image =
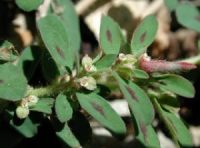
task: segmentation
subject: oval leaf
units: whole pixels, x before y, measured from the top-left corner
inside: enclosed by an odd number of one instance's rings
[[[187,147],[192,147],[193,144],[191,134],[190,135],[189,131],[185,125],[182,121],[182,120],[175,116],[175,114],[168,112],[167,112],[163,110],[164,114],[167,118],[171,124],[171,127],[173,127],[175,132],[180,144],[182,145],[180,146]]]
[[[75,59],[74,50],[69,48],[68,40],[68,36],[64,26],[62,22],[59,17],[51,14],[52,15],[47,15],[46,17],[42,18],[38,21],[38,27],[41,34],[43,40],[51,55],[58,65],[67,66],[71,69],[72,69],[74,62]]]
[[[27,12],[34,10],[35,10],[42,4],[44,0],[17,0],[15,1],[17,5],[20,9],[21,9],[25,11],[29,11]]]
[[[165,4],[170,11],[171,11],[175,10],[178,5],[178,0],[164,0]]]
[[[103,50],[105,54],[116,54],[116,56],[119,52],[121,45],[123,39],[122,38],[120,29],[119,25],[115,22],[111,18],[107,16],[103,16],[101,20],[100,33],[100,43],[101,47]]]
[[[0,65],[0,98],[6,100],[12,101],[16,101],[21,100],[24,96],[26,90],[27,84],[26,78],[24,77],[23,72],[19,68],[15,66],[10,63],[5,63],[7,64]]]
[[[168,90],[172,92],[181,96],[183,96],[189,98],[193,98],[195,94],[195,90],[193,86],[190,81],[189,81],[181,76],[176,75],[172,74],[170,75],[168,75],[164,77],[161,77],[159,80],[160,83],[161,81],[160,88]]]
[[[134,69],[133,72],[133,77],[141,79],[148,79],[149,77],[149,76],[145,71],[138,69]]]
[[[52,112],[52,108],[54,103],[54,99],[52,98],[40,98],[36,105],[30,108],[31,111],[35,111],[44,113],[49,114],[53,113]]]
[[[200,13],[198,9],[193,5],[189,3],[183,3],[181,4],[177,7],[176,12],[177,19],[179,23],[186,27],[194,30],[198,32],[200,32]]]
[[[62,7],[63,9],[62,13],[59,16],[61,19],[68,35],[69,43],[69,47],[71,50],[75,50],[78,54],[79,48],[80,50],[81,39],[80,34],[79,19],[74,8],[74,6],[71,0],[57,0],[56,3],[57,5]]]
[[[87,111],[90,115],[107,128],[111,130],[113,132],[117,134],[124,134],[126,133],[126,129],[125,125],[123,121],[119,116],[104,99],[96,94],[92,93],[93,94],[84,94],[78,93],[76,94],[79,102],[82,108]]]
[[[110,54],[108,55],[106,55],[95,64],[95,66],[98,68],[96,69],[101,69],[110,67],[114,62],[116,58],[116,55]]]
[[[155,17],[156,16],[150,15],[146,17],[145,17],[143,21],[139,24],[134,32],[131,42],[131,48],[132,52],[135,56],[139,56],[144,53],[147,47],[153,42],[156,35],[157,30],[158,26],[158,23]]]
[[[60,95],[57,96],[55,103],[55,110],[57,117],[59,120],[59,121],[63,123],[71,119],[72,117],[73,112],[72,108],[65,95],[60,94]]]
[[[150,125],[152,122],[154,118],[155,113],[154,110],[153,106],[150,100],[150,99],[142,89],[134,83],[130,81],[129,80],[129,84],[126,84],[120,77],[117,73],[113,72],[113,76],[115,77],[119,84],[121,90],[124,96],[127,100],[131,110],[135,116],[136,113],[141,115],[137,115],[142,117],[146,125]],[[138,109],[138,110],[135,109],[139,108]]]

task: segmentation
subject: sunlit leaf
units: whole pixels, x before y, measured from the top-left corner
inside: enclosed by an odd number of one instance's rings
[[[139,56],[146,51],[146,49],[154,40],[157,32],[158,24],[157,20],[156,20],[155,16],[151,15],[145,17],[142,21],[137,27],[133,34],[133,36],[131,42],[131,49],[133,54],[137,56]]]
[[[87,111],[90,115],[107,128],[111,130],[113,132],[117,134],[124,134],[126,133],[126,129],[125,125],[123,121],[120,117],[111,107],[105,100],[105,99],[98,95],[93,93],[89,94],[84,94],[78,93],[76,94],[79,102],[82,108]]]

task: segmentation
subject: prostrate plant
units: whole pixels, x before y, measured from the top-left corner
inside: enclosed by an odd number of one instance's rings
[[[134,136],[143,146],[150,147],[161,147],[155,131],[152,125],[156,112],[168,130],[177,147],[186,146],[192,146],[192,139],[185,125],[177,114],[178,102],[178,96],[190,98],[194,97],[194,88],[190,82],[177,73],[197,68],[195,65],[184,62],[171,62],[151,59],[147,54],[147,48],[153,41],[156,35],[158,24],[156,18],[152,15],[148,16],[139,24],[134,33],[130,46],[122,34],[119,25],[108,16],[103,16],[101,21],[100,34],[100,46],[102,50],[94,59],[86,55],[79,61],[80,38],[79,23],[72,4],[70,0],[57,0],[56,5],[63,8],[59,14],[55,13],[54,9],[50,9],[47,15],[37,21],[38,29],[45,47],[40,44],[26,48],[16,60],[16,55],[13,56],[13,49],[6,41],[0,49],[7,50],[6,57],[2,54],[0,69],[0,93],[1,117],[7,117],[1,119],[18,131],[22,135],[27,138],[33,137],[37,134],[39,125],[44,124],[43,120],[45,119],[51,124],[60,140],[70,147],[80,147],[85,145],[88,140],[91,130],[86,116],[90,115],[116,136],[121,136],[126,134],[126,127],[124,122],[121,118],[112,108],[106,100],[108,92],[113,93],[120,91],[128,102],[134,126]],[[35,69],[41,65],[42,73],[46,81],[47,86],[30,86],[30,80],[35,74]],[[77,135],[69,124],[78,120],[79,126],[86,128],[88,132],[84,134],[84,138]],[[28,11],[34,9],[41,1],[35,1],[30,3],[18,0],[17,3],[22,9]],[[10,137],[9,142],[15,142],[16,137]],[[1,147],[7,147],[2,144]]]

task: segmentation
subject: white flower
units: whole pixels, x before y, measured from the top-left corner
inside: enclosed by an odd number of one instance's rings
[[[92,65],[93,63],[92,57],[91,59],[87,54],[82,58],[82,66],[88,65]]]
[[[27,97],[26,96],[27,103],[28,101],[28,106],[31,107],[37,104],[37,103],[39,99],[37,96],[31,95]]]
[[[80,77],[79,82],[82,87],[84,87],[89,90],[93,90],[97,88],[96,84],[96,80],[92,77],[89,77],[85,76],[81,78]]]
[[[127,59],[126,55],[122,53],[120,53],[118,57],[120,61],[126,61]]]
[[[29,114],[29,109],[26,107],[18,106],[16,110],[16,114],[18,118],[22,119],[26,118]]]
[[[93,64],[93,62],[92,58],[91,58],[87,55],[85,55],[82,60],[82,66],[84,67],[85,71],[90,72],[95,72],[97,69],[96,68]]]

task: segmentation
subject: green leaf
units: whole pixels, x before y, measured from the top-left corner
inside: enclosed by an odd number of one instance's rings
[[[15,66],[10,63],[5,63],[7,64],[0,65],[0,98],[5,100],[12,101],[17,101],[22,99],[23,98],[26,91],[27,83],[26,79],[23,74],[19,68]]]
[[[149,76],[145,71],[138,69],[134,69],[133,72],[133,77],[141,79],[148,79],[149,77]]]
[[[31,111],[35,111],[44,113],[49,114],[53,113],[52,112],[52,108],[54,103],[54,99],[52,98],[40,98],[36,105],[30,108]]]
[[[7,41],[3,41],[2,44],[0,41],[0,61],[5,61],[14,62],[12,61],[16,60],[17,56],[17,52],[14,48],[13,44],[9,42],[6,40]]]
[[[43,54],[42,60],[41,61],[42,71],[44,76],[47,81],[52,82],[54,80],[61,74],[57,65],[53,59],[52,58],[48,51],[45,50]]]
[[[37,126],[29,119],[31,118],[26,118],[21,125],[18,125],[14,124],[12,120],[10,121],[10,125],[21,134],[25,137],[28,138],[30,138],[36,135],[37,133]]]
[[[116,55],[110,54],[108,55],[106,55],[101,59],[97,62],[95,66],[98,68],[96,69],[101,69],[110,67],[115,61],[116,57]]]
[[[30,80],[34,74],[35,71],[40,61],[41,57],[41,52],[42,52],[40,48],[36,46],[30,46],[32,47],[28,47],[24,49],[19,58],[19,60],[17,64],[18,66],[23,72],[27,79],[28,80]]]
[[[179,3],[178,4],[178,0],[165,0],[165,2],[164,0],[165,4],[170,11],[171,11],[175,10]]]
[[[30,138],[36,135],[38,131],[37,130],[37,125],[32,122],[29,117],[28,117],[21,122],[20,122],[16,124],[16,121],[14,119],[14,112],[6,110],[5,114],[7,119],[9,120],[9,122],[10,126],[20,133],[22,135],[27,138]]]
[[[121,90],[124,96],[127,100],[131,110],[135,116],[135,113],[138,113],[138,116],[142,117],[146,125],[150,125],[152,123],[155,114],[154,109],[149,97],[147,95],[141,88],[134,83],[130,81],[129,82],[127,85],[122,79],[121,79],[117,73],[113,72],[113,75],[116,79],[117,80]]]
[[[57,0],[56,3],[57,5],[62,7],[63,8],[63,12],[58,16],[60,17],[62,22],[63,22],[65,28],[68,35],[69,43],[69,47],[71,50],[75,50],[78,54],[80,48],[81,40],[80,34],[79,19],[74,8],[74,6],[71,0]]]
[[[58,65],[59,66],[68,66],[71,70],[73,67],[73,66],[75,58],[75,53],[74,49],[70,49],[69,44],[69,40],[68,35],[64,26],[62,22],[59,17],[52,14],[50,14],[45,17],[40,19],[38,22],[38,27],[41,34],[42,38],[52,57]]]
[[[148,127],[147,125],[147,131],[146,134],[147,134],[146,138],[147,136],[146,141],[146,146],[153,148],[160,148],[160,143],[156,133],[154,129],[150,124]]]
[[[44,0],[17,0],[15,1],[17,5],[20,9],[21,9],[25,11],[29,11],[27,12],[34,10],[35,10],[42,4]]]
[[[120,29],[119,25],[115,22],[111,18],[107,16],[103,16],[101,20],[100,31],[100,45],[103,50],[105,54],[116,54],[116,56],[119,52],[122,42],[123,39],[122,38]]]
[[[171,74],[169,75],[164,76],[166,77],[161,77],[159,80],[159,81],[161,84],[159,85],[161,89],[169,90],[170,91],[181,96],[183,96],[189,98],[193,98],[195,94],[195,90],[191,82],[181,76],[175,75],[176,74]]]
[[[74,135],[71,130],[66,123],[65,126],[61,129],[63,130],[57,131],[56,130],[56,134],[63,142],[71,147],[76,148],[80,147],[80,143],[79,142]]]
[[[176,12],[176,14],[178,22],[183,25],[183,26],[194,30],[198,32],[200,32],[200,13],[198,9],[199,8],[197,8],[193,5],[189,3],[182,3],[177,7]]]
[[[61,94],[57,96],[55,103],[55,110],[57,117],[59,120],[59,121],[63,123],[71,119],[72,117],[73,111],[71,106],[67,99],[68,98],[64,95]]]
[[[111,107],[102,97],[98,95],[93,93],[89,94],[84,94],[78,93],[76,94],[79,102],[82,108],[85,110],[94,118],[104,126],[109,129],[113,132],[117,134],[124,134],[126,133],[126,129],[125,125],[123,121],[119,116]]]
[[[171,124],[171,127],[173,127],[173,129],[175,132],[180,144],[182,145],[180,146],[187,147],[192,147],[193,144],[191,134],[190,135],[189,131],[185,125],[182,121],[182,120],[177,117],[176,116],[175,114],[168,112],[167,112],[163,110],[164,114]]]
[[[153,42],[157,32],[158,24],[157,20],[156,20],[155,16],[151,15],[145,17],[141,23],[137,27],[133,34],[133,36],[131,42],[131,49],[133,54],[137,56],[139,56],[145,52],[147,47]]]

